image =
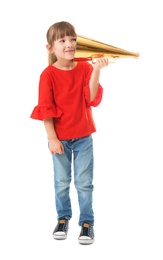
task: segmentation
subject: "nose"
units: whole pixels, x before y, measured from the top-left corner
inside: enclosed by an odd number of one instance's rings
[[[67,43],[67,47],[70,48],[73,46],[71,41],[68,40]]]

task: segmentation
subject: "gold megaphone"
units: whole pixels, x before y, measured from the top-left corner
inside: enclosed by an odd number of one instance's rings
[[[110,45],[85,37],[81,36],[82,35],[77,35],[77,46],[74,60],[79,61],[84,61],[82,60],[88,61],[92,61],[97,58],[102,57],[106,57],[111,59],[122,58],[138,58],[140,54],[139,52],[131,52],[114,46]]]

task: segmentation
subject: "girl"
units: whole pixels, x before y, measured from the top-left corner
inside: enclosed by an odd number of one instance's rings
[[[73,164],[74,180],[74,184],[77,191],[80,212],[79,219],[79,225],[81,229],[78,239],[79,243],[84,244],[92,244],[94,241],[94,214],[92,202],[93,184],[93,171],[94,165],[93,146],[92,133],[96,132],[96,127],[93,119],[91,107],[99,105],[102,99],[103,89],[99,83],[100,74],[100,70],[104,67],[108,65],[108,59],[104,58],[98,58],[95,64],[93,65],[85,61],[79,62],[75,62],[75,52],[77,45],[77,35],[75,31],[74,26],[67,22],[63,21],[51,25],[47,32],[47,45],[49,65],[43,71],[40,76],[39,84],[38,105],[34,107],[31,116],[32,119],[43,120],[48,139],[48,146],[53,159],[54,177],[55,197],[57,216],[58,222],[53,232],[54,239],[65,239],[67,236],[69,221],[72,216],[71,201],[69,192],[71,180],[72,166]]]

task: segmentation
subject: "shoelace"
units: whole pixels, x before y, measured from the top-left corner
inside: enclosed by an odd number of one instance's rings
[[[60,220],[58,226],[58,231],[63,231],[64,230],[65,220]]]
[[[82,231],[83,235],[82,233],[83,236],[88,236],[89,232],[89,229],[85,227],[83,227],[83,233]]]

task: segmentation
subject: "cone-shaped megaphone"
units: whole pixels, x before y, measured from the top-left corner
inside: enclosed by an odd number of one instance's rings
[[[139,52],[131,52],[117,47],[100,42],[86,37],[80,36],[82,35],[77,35],[77,46],[76,50],[75,59],[77,61],[83,61],[81,60],[89,61],[93,61],[93,59],[100,57],[106,57],[111,59],[120,58],[138,58],[139,56]]]

